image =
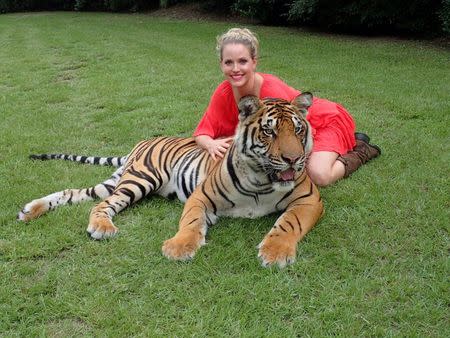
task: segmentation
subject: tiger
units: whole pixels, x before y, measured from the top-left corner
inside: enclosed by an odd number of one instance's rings
[[[194,138],[157,137],[139,142],[126,157],[106,158],[58,154],[50,155],[31,155],[36,159],[63,159],[94,164],[114,165],[118,167],[111,177],[93,187],[82,189],[68,189],[31,201],[19,212],[18,220],[29,221],[61,205],[81,202],[99,198],[103,200],[91,209],[87,231],[93,239],[99,240],[113,237],[119,230],[111,221],[116,214],[150,194],[156,194],[166,197],[175,197],[185,203],[176,234],[162,244],[162,254],[172,260],[191,260],[200,248],[205,245],[207,229],[215,223],[220,216],[255,218],[277,212],[282,212],[258,246],[258,258],[264,267],[275,265],[283,267],[295,261],[298,242],[313,228],[323,213],[323,203],[317,188],[307,175],[306,166],[307,157],[312,148],[312,130],[305,116],[312,103],[313,95],[308,92],[304,92],[291,101],[275,98],[260,99],[255,96],[245,96],[238,102],[239,120],[233,141],[222,159],[213,160],[207,151],[197,146]]]

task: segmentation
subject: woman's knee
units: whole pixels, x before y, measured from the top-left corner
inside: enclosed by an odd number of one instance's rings
[[[307,172],[311,179],[316,185],[321,186],[327,186],[335,182],[343,176],[343,170],[338,166],[342,164],[341,162],[336,166],[338,154],[334,152],[328,152],[322,151],[320,152],[313,152],[310,156],[307,166]]]
[[[319,170],[315,168],[308,167],[307,171],[310,178],[316,185],[324,187],[334,183],[335,180],[333,176],[331,171]]]

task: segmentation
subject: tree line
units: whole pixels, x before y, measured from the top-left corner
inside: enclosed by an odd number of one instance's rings
[[[432,36],[450,36],[450,0],[293,0],[289,1],[273,0],[204,0],[200,1],[184,0],[0,0],[0,13],[48,10],[89,11],[133,12],[146,11],[188,2],[199,3],[202,9],[226,14],[231,14],[253,19],[265,24],[272,25],[309,26],[328,31],[353,33],[376,34],[395,34],[402,33]]]

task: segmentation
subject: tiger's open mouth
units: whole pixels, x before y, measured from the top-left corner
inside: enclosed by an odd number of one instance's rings
[[[271,181],[274,182],[289,182],[294,180],[295,175],[296,171],[292,168],[289,168],[289,169],[282,171],[277,172],[273,172],[270,176]]]

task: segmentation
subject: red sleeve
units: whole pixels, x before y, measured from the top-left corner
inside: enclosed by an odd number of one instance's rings
[[[210,137],[214,138],[215,133],[214,128],[214,123],[212,123],[207,110],[200,121],[195,130],[193,136],[206,135],[210,136]]]
[[[219,129],[218,116],[222,110],[223,102],[224,101],[220,89],[221,85],[215,90],[212,96],[208,106],[193,135],[194,136],[207,135],[215,139],[219,133]]]
[[[194,136],[207,135],[215,139],[221,137],[233,136],[235,128],[238,122],[237,112],[237,108],[232,92],[231,86],[227,81],[223,81],[218,87],[213,94],[209,104],[193,135]]]

